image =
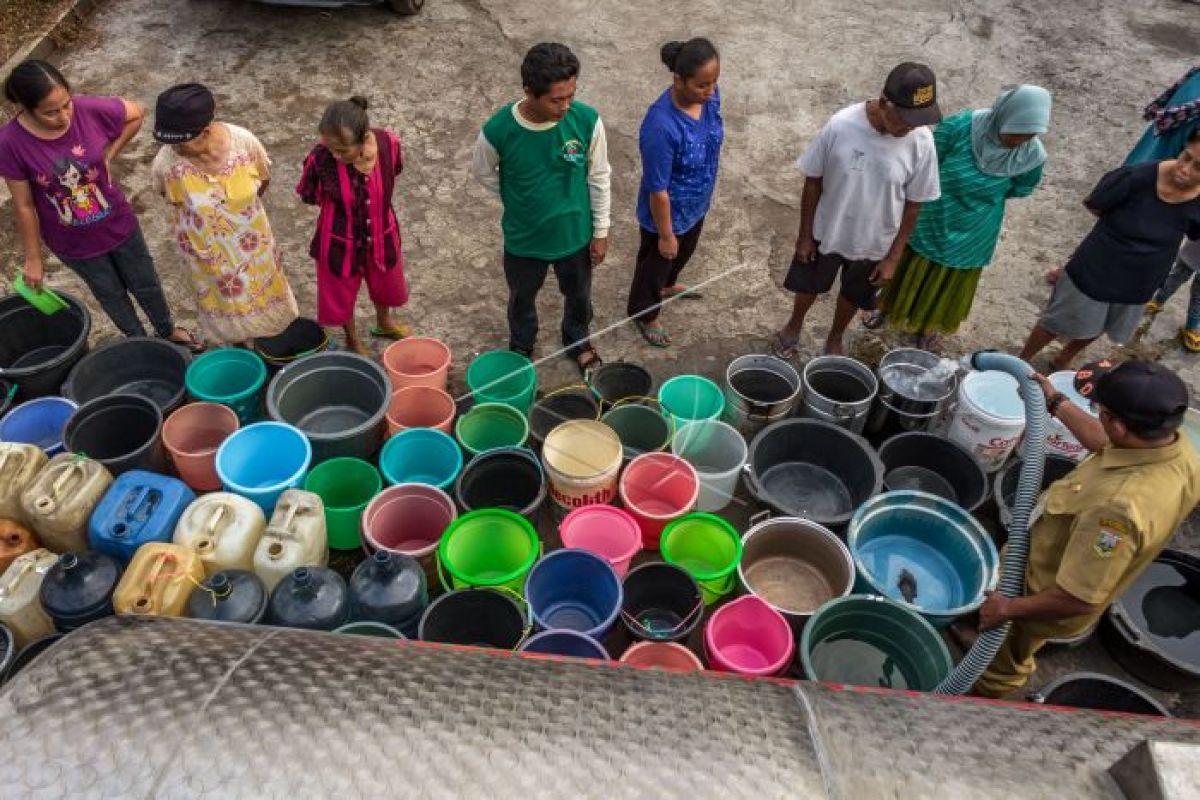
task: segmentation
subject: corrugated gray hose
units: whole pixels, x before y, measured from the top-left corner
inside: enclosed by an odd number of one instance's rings
[[[1044,467],[1046,420],[1045,396],[1039,385],[1031,378],[1032,368],[1023,360],[1007,354],[986,351],[973,354],[969,362],[975,369],[1003,371],[1013,376],[1019,383],[1025,406],[1026,428],[1023,462],[1008,532],[1009,536],[997,590],[1006,597],[1020,597],[1024,592],[1024,583],[1029,547],[1029,518],[1040,491]],[[1007,635],[1011,623],[982,633],[960,663],[935,689],[934,693],[958,695],[968,692],[994,659]]]

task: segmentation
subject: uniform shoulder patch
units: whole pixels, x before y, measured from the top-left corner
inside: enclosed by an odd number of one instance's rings
[[[1122,540],[1123,530],[1119,532],[1111,528],[1106,524],[1112,520],[1105,520],[1101,522],[1101,528],[1093,544],[1093,549],[1097,556],[1104,559],[1110,558],[1117,548]]]

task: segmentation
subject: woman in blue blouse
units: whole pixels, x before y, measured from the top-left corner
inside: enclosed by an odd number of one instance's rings
[[[695,250],[712,197],[724,134],[718,87],[720,63],[717,51],[709,39],[695,38],[687,42],[668,42],[661,50],[662,61],[673,72],[673,83],[649,108],[641,126],[639,139],[643,170],[636,211],[641,230],[640,245],[626,311],[635,321],[644,338],[655,347],[669,347],[671,337],[657,324],[662,300],[684,293],[688,288],[678,283],[680,274]]]

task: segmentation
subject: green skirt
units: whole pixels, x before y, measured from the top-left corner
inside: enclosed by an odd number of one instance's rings
[[[969,313],[983,268],[949,268],[933,262],[909,248],[905,252],[894,276],[882,293],[879,302],[879,308],[887,315],[888,323],[899,330],[914,334],[937,333],[954,334]]]

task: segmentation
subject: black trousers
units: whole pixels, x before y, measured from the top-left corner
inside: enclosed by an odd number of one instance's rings
[[[589,347],[589,328],[593,313],[591,301],[592,268],[589,247],[585,247],[579,251],[555,262],[514,255],[506,251],[503,258],[504,271],[509,290],[507,313],[510,335],[509,349],[528,355],[532,354],[539,327],[536,305],[536,298],[546,279],[549,269],[553,267],[564,303],[561,328],[562,342],[569,355],[574,357]]]
[[[696,249],[704,222],[703,218],[684,234],[678,237],[678,253],[674,259],[663,259],[658,249],[659,234],[640,228],[640,245],[627,305],[627,316],[648,322],[657,319],[664,288],[678,282],[679,276]]]

